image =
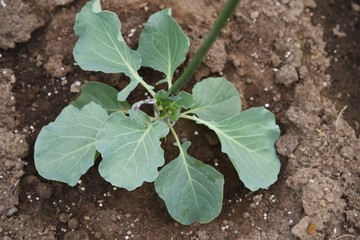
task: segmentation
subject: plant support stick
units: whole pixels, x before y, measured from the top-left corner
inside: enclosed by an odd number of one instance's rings
[[[207,35],[204,41],[197,51],[193,58],[184,72],[169,90],[170,95],[174,95],[181,88],[182,88],[185,83],[190,80],[196,69],[202,61],[206,55],[212,45],[215,41],[231,15],[234,11],[236,7],[240,0],[228,0],[218,17],[215,21],[212,28]]]

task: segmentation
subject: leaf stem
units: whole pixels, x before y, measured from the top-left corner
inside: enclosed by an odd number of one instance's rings
[[[155,97],[155,93],[152,89],[153,87],[145,82],[141,76],[135,71],[133,72],[135,73],[133,73],[136,78],[136,79],[150,94],[154,99]]]
[[[173,85],[170,89],[169,92],[170,95],[173,95],[188,82],[194,73],[196,69],[200,64],[215,41],[221,32],[222,29],[235,9],[240,0],[228,0],[221,11],[219,15],[215,21],[212,28],[208,33],[205,39],[199,48],[182,75],[179,78]]]
[[[174,137],[178,147],[182,155],[182,152],[181,143],[177,134],[174,128],[170,122],[171,121],[167,121],[166,123],[170,129],[171,132]]]
[[[194,121],[196,122],[200,120],[200,121],[202,120],[194,116],[188,115],[187,116],[187,112],[184,113],[183,112],[180,116],[180,118],[182,118]]]

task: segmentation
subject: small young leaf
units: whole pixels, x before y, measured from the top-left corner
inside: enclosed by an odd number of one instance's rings
[[[192,90],[195,103],[189,112],[195,113],[199,118],[206,120],[218,122],[238,114],[241,110],[241,102],[240,95],[235,87],[232,83],[227,80],[223,78],[207,78],[196,84]]]
[[[90,81],[85,84],[81,89],[81,93],[79,97],[75,100],[71,102],[72,105],[80,109],[85,105],[91,102],[98,104],[110,114],[113,112],[121,111],[124,112],[128,110],[131,106],[125,101],[121,102],[117,100],[118,91],[114,88],[106,84],[99,82],[94,81]]]
[[[85,5],[81,11],[76,17],[75,27],[75,34],[80,37],[74,48],[73,54],[76,61],[83,70],[100,71],[107,73],[123,73],[131,79],[131,83],[124,93],[120,95],[119,100],[124,101],[129,94],[137,85],[142,80],[137,73],[137,71],[141,65],[141,55],[128,47],[125,42],[120,32],[121,26],[120,21],[115,13],[101,10],[100,0],[92,0]]]
[[[171,9],[165,9],[152,15],[146,24],[143,31],[140,36],[138,51],[141,55],[143,59],[142,66],[150,67],[156,70],[163,72],[166,76],[165,81],[171,85],[172,78],[175,70],[185,59],[189,46],[189,41],[181,28],[171,16]]]
[[[222,206],[223,190],[224,180],[222,175],[212,167],[203,163],[188,155],[187,150],[191,142],[187,142],[180,146],[179,145],[180,153],[179,157],[172,161],[164,167],[161,170],[158,177],[155,181],[155,187],[158,194],[163,199],[170,214],[174,219],[182,224],[187,225],[194,222],[207,223],[211,221],[220,214]]]
[[[161,147],[160,138],[166,136],[168,132],[168,128],[166,124],[161,121],[148,124],[149,117],[143,112],[131,110],[128,113],[136,119],[126,116],[120,112],[116,112],[110,115],[108,119],[102,124],[96,139],[96,148],[102,155],[103,159],[100,164],[99,171],[102,177],[113,185],[125,188],[128,190],[133,190],[142,185],[144,181],[151,182],[155,180],[158,175],[158,168],[164,164],[164,152]]]
[[[191,107],[194,103],[193,97],[188,93],[183,91],[178,94],[179,95],[173,96],[169,96],[169,94],[164,90],[160,90],[156,95],[156,108],[162,118],[169,118],[170,120],[175,122],[179,117],[181,113],[182,108],[186,109]]]
[[[274,114],[264,108],[253,108],[248,110],[220,122],[209,121],[198,118],[197,122],[206,125],[216,133],[221,143],[222,151],[228,155],[238,173],[240,178],[246,187],[252,191],[256,191],[260,188],[267,188],[276,181],[280,170],[280,162],[277,156],[274,145],[280,134],[279,128],[276,124]]]
[[[72,186],[76,184],[80,178],[94,163],[94,157],[96,153],[95,142],[98,129],[102,123],[108,116],[105,110],[100,106],[94,103],[89,103],[80,110],[71,105],[65,107],[55,121],[42,128],[39,134],[35,144],[34,156],[36,168],[41,176],[48,179],[64,182]]]

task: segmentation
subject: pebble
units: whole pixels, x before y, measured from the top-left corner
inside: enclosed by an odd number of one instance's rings
[[[6,215],[8,217],[14,216],[13,215],[18,212],[18,209],[15,207],[10,208],[7,212]]]
[[[356,12],[360,12],[360,5],[354,2],[352,2],[351,5],[352,10]]]
[[[79,226],[79,220],[76,218],[71,218],[68,222],[68,226],[70,229],[74,229],[74,230],[78,228]]]
[[[73,93],[79,93],[81,89],[81,84],[80,82],[80,86],[78,82],[80,81],[75,81],[77,82],[72,83],[70,87],[70,92]]]
[[[259,16],[259,12],[258,11],[254,11],[250,13],[250,18],[254,20],[255,19]]]
[[[282,84],[286,85],[284,86],[289,86],[299,80],[298,74],[294,66],[288,64],[283,66],[276,72],[275,77],[275,82]]]
[[[242,217],[245,218],[245,219],[250,217],[250,213],[248,212],[243,212]]]
[[[317,7],[316,1],[314,0],[304,0],[304,6],[310,8],[314,9],[315,8]]]

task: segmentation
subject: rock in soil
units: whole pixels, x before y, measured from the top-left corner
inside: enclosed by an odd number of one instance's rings
[[[290,65],[291,64],[287,64],[283,66],[276,72],[275,77],[275,82],[278,83],[282,84],[286,86],[289,86],[299,80],[298,74],[294,66]]]

